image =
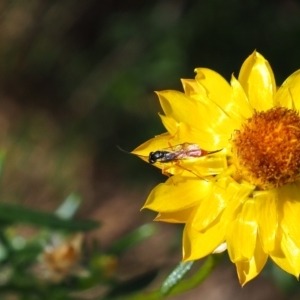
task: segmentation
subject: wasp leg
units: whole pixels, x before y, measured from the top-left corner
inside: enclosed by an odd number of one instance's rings
[[[173,150],[174,150],[173,146],[170,141],[171,140],[176,138],[177,136],[178,138],[179,132],[179,125],[174,135],[173,136],[169,136],[171,137],[167,140],[169,147]]]
[[[177,184],[173,181],[172,176],[175,175],[168,172],[166,171],[172,167],[173,166],[163,166],[162,170],[162,174],[166,176],[171,179],[171,180],[174,185],[175,185]]]
[[[207,179],[200,176],[196,173],[181,165],[180,162],[181,161],[177,161],[173,163],[175,164],[171,166],[163,166],[162,170],[162,174],[167,176],[168,177],[172,179],[173,174],[169,172],[167,172],[167,170],[175,166],[176,166],[181,169],[182,169],[182,174],[185,170],[186,171],[192,174],[202,180],[206,180],[207,182]],[[174,183],[173,181],[174,185],[177,185]]]

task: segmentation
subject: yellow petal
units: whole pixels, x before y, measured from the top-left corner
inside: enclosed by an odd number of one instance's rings
[[[199,126],[198,128],[199,130],[211,132],[211,134],[222,136],[223,134],[227,139],[227,140],[231,138],[232,132],[237,129],[237,124],[230,118],[226,114],[226,113],[212,102],[207,105],[199,102],[199,108],[198,117],[200,117],[200,120],[198,120]]]
[[[231,195],[233,195],[230,200],[221,218],[226,222],[231,222],[236,219],[237,214],[240,210],[240,206],[248,199],[247,197],[252,193],[255,188],[255,186],[249,184],[245,182],[245,183],[240,184],[234,181],[229,183],[228,189],[232,190]]]
[[[199,123],[199,110],[198,101],[196,101],[186,95],[182,93],[177,91],[170,90],[166,91],[157,92],[160,102],[162,108],[166,116],[170,117],[174,119],[179,122],[183,122],[189,125],[194,125],[195,123],[196,128]]]
[[[190,127],[190,126],[182,122],[180,124],[180,132],[179,136],[180,138],[185,137],[186,141],[191,143],[195,143],[199,145],[202,149],[209,151],[216,151],[222,149],[223,149],[229,146],[229,140],[228,133],[220,133],[216,131],[207,129],[205,130],[194,127]]]
[[[147,208],[161,213],[166,212],[172,212],[188,208],[193,206],[196,204],[209,193],[212,187],[212,183],[207,181],[201,180],[195,176],[187,179],[181,176],[173,176],[167,180],[166,183],[162,183],[156,186],[151,192],[143,208]]]
[[[300,70],[298,70],[291,75],[286,79],[282,85],[278,90],[275,96],[275,105],[279,106],[283,106],[288,108],[291,109],[295,109],[299,111],[300,107]]]
[[[230,258],[233,262],[244,261],[249,261],[253,256],[256,245],[257,233],[257,223],[255,217],[255,205],[254,201],[249,199],[243,204],[239,213],[237,213],[236,219],[229,223],[227,229],[226,239]]]
[[[131,153],[138,156],[144,160],[148,162],[149,154],[151,152],[164,149],[169,147],[169,142],[172,138],[169,133],[165,133],[160,135],[159,135],[147,141],[132,151]]]
[[[202,231],[212,223],[219,215],[226,206],[229,200],[231,199],[232,195],[235,191],[232,189],[227,189],[229,182],[229,178],[223,178],[217,182],[213,187],[210,193],[202,200],[197,208],[195,208],[195,214],[192,221],[192,226],[198,231]]]
[[[200,130],[195,127],[191,127],[183,122],[179,122],[172,118],[164,115],[158,114],[164,126],[168,130],[169,135],[166,134],[162,136],[162,142],[166,149],[166,142],[169,147],[175,146],[179,144],[188,143],[194,143],[199,145],[201,149],[208,151],[214,151],[222,149],[228,145],[228,135],[220,135],[200,129]],[[141,147],[145,148],[144,144],[134,150],[137,155],[136,150],[140,150]],[[150,151],[150,147],[146,150]],[[156,143],[155,147],[159,146]],[[157,136],[156,139],[161,137]],[[163,149],[161,148],[155,148],[158,149]]]
[[[199,259],[211,253],[224,241],[225,231],[225,227],[219,221],[213,226],[203,233],[201,233],[193,228],[189,221],[184,228],[183,237],[183,261]]]
[[[218,139],[224,139],[222,143],[228,143],[232,133],[236,128],[234,122],[214,103],[208,99],[203,98],[203,101],[198,101],[194,100],[182,93],[174,91],[166,91],[157,93],[166,116],[170,117],[179,122],[186,124],[189,130],[194,128],[199,137],[203,133],[210,134],[207,136],[217,136]]]
[[[220,75],[216,72],[212,70],[204,68],[199,68],[195,69],[196,73],[197,71],[196,80],[199,84],[205,88],[208,98],[218,105],[226,114],[232,118],[233,125],[237,128],[240,124],[240,116],[237,111],[240,103],[235,103],[232,95],[232,91],[230,86],[226,80]],[[236,119],[238,119],[239,123],[236,122]]]
[[[211,133],[205,132],[200,131],[195,127],[191,127],[183,122],[179,122],[172,118],[164,115],[159,114],[159,115],[164,126],[167,130],[169,132],[170,136],[169,141],[168,139],[169,146],[174,146],[178,144],[188,143],[192,143],[197,144],[202,148],[203,140],[209,140],[206,144],[210,145],[209,149],[211,149],[212,147],[209,143],[213,138]],[[204,148],[202,149],[208,150],[208,149]]]
[[[232,106],[228,109],[233,109],[235,113],[234,112],[235,116],[240,116],[240,120],[241,122],[251,117],[253,113],[253,108],[252,108],[246,95],[244,90],[241,85],[239,81],[232,75],[231,81],[232,93],[232,103],[231,101]]]
[[[299,276],[300,270],[300,250],[299,248],[289,236],[284,233],[282,236],[281,246],[284,254],[285,254],[286,258],[290,261],[290,263],[293,267],[293,274],[297,277]]]
[[[216,72],[210,69],[204,68],[196,68],[195,71],[197,73],[196,77],[196,81],[202,86],[205,88],[208,97],[216,103],[221,107],[226,107],[231,97],[231,91],[230,86],[226,80],[220,75]]]
[[[274,97],[276,90],[276,86],[273,72],[267,60],[261,55],[258,52],[254,51],[245,61],[242,66],[240,72],[238,79],[243,87],[253,108],[259,111],[265,111],[273,107],[274,103]]]
[[[295,244],[285,233],[280,230],[279,230],[277,234],[277,239],[282,251],[279,256],[277,255],[270,255],[270,256],[275,263],[282,269],[287,272],[294,275],[294,276],[298,277],[300,272],[300,250]]]
[[[225,154],[221,153],[215,153],[210,155],[209,155],[198,158],[188,160],[184,160],[180,162],[180,166],[199,176],[201,178],[212,175],[215,175],[220,173],[226,170],[227,166],[227,160]]]
[[[281,220],[280,224],[283,231],[294,243],[300,250],[300,229],[299,231],[300,225],[300,203],[299,199],[300,191],[299,187],[294,183],[288,184],[278,189],[279,197],[280,201],[279,202],[279,208]]]
[[[200,85],[199,85],[197,81],[193,79],[183,79],[181,80],[184,90],[185,94],[197,100],[199,99],[199,95],[205,96],[206,94],[206,92],[204,88]]]
[[[265,265],[267,261],[268,255],[263,251],[259,241],[257,238],[256,248],[255,246],[254,256],[248,261],[236,262],[236,266],[239,279],[240,283],[242,286],[257,276],[261,271]]]
[[[178,140],[178,143],[189,142],[184,139],[184,137],[181,138],[180,123],[181,122],[178,122],[174,119],[170,117],[164,116],[166,115],[159,114],[159,116],[164,126],[170,135],[170,143],[173,144]],[[179,142],[180,140],[183,142]]]
[[[278,218],[277,205],[278,196],[277,191],[275,188],[274,190],[254,192],[253,196],[255,203],[256,218],[258,225],[258,231],[261,243],[263,248],[266,253],[273,251],[275,247],[275,239],[278,226]]]
[[[278,266],[283,270],[297,277],[298,277],[299,273],[295,268],[293,264],[285,257],[280,257],[270,256],[271,258],[275,263]]]
[[[159,221],[171,223],[184,223],[188,222],[189,219],[192,214],[194,207],[191,207],[186,209],[173,212],[165,213],[158,213],[158,214],[154,220],[155,221]]]

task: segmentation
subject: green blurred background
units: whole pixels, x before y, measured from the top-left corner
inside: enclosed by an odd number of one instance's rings
[[[118,150],[117,145],[129,151],[148,139],[164,131],[156,113],[161,112],[154,90],[181,89],[180,78],[193,78],[195,67],[207,67],[215,70],[229,80],[232,73],[237,74],[244,59],[256,49],[268,59],[274,71],[278,86],[290,74],[300,68],[300,3],[295,0],[211,0],[207,1],[177,0],[154,0],[150,1],[126,0],[103,1],[97,0],[1,0],[0,8],[0,147],[8,153],[0,193],[2,201],[26,204],[36,208],[52,209],[71,192],[79,192],[84,199],[81,214],[105,222],[98,236],[106,247],[115,239],[136,226],[152,219],[154,214],[138,211],[153,186],[165,179],[158,170],[129,155]],[[267,297],[254,299],[276,299]]]

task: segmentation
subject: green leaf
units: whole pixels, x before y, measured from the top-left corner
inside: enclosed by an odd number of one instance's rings
[[[210,275],[214,268],[218,265],[221,260],[223,256],[223,254],[214,254],[209,256],[208,256],[206,260],[196,273],[191,277],[183,280],[178,284],[171,290],[169,291],[168,296],[175,295],[179,294],[192,289],[196,287],[201,283]]]
[[[10,253],[9,260],[10,263],[16,268],[21,268],[23,269],[32,264],[35,262],[38,256],[43,250],[42,245],[32,243],[27,245],[24,249],[20,250],[16,250]]]
[[[8,256],[8,250],[2,242],[0,242],[0,262],[4,261]]]
[[[190,270],[192,266],[194,263],[194,261],[187,261],[189,262],[184,262],[179,264],[170,274],[163,283],[161,287],[161,293],[164,295],[168,294],[174,286],[176,286]]]
[[[119,255],[123,253],[130,248],[154,235],[157,231],[157,227],[156,225],[152,223],[148,223],[148,224],[143,225],[119,240],[113,244],[107,252],[110,254]]]
[[[0,222],[2,221],[9,222],[13,223],[26,224],[39,227],[44,227],[52,229],[70,231],[74,232],[79,231],[86,231],[93,230],[99,227],[99,223],[95,221],[91,220],[69,220],[63,219],[51,213],[44,212],[36,210],[19,205],[14,205],[6,203],[0,203]]]
[[[116,283],[112,290],[106,295],[106,298],[111,299],[115,299],[116,297],[123,296],[129,294],[130,294],[139,290],[142,290],[147,286],[155,279],[158,274],[158,270],[154,269],[147,272],[143,274],[129,280],[125,282],[120,283]]]
[[[128,296],[121,296],[116,298],[106,297],[105,300],[161,300],[171,296],[177,295],[190,290],[198,286],[210,275],[213,270],[218,264],[222,258],[222,254],[215,254],[209,256],[197,272],[187,279],[182,280],[175,285],[171,290],[170,288],[166,295],[163,295],[161,290],[156,290],[152,292],[147,292],[143,291],[139,293],[132,294]]]

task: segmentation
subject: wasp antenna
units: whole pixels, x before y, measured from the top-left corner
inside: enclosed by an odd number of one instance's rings
[[[133,155],[134,154],[130,152],[123,149],[118,145],[115,146],[121,151],[125,153]]]
[[[143,158],[147,157],[148,156],[144,156],[132,153],[123,149],[118,145],[115,146],[121,151],[127,154],[133,155],[138,157]]]
[[[208,152],[208,154],[212,154],[222,151],[224,149],[218,149],[220,150],[211,151],[213,152]]]

